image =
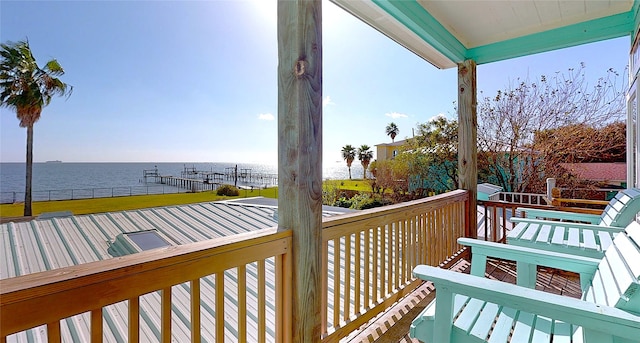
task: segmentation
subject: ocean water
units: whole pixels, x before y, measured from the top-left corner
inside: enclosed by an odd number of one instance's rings
[[[157,168],[160,175],[166,176],[170,175],[180,177],[182,172],[185,168],[194,168],[199,171],[224,173],[226,168],[236,167],[236,163],[154,163],[150,162],[140,163],[63,163],[33,163],[33,192],[39,192],[63,190],[144,186],[143,170],[147,170]],[[13,192],[23,193],[25,185],[25,163],[0,163],[0,192],[4,193]],[[323,165],[323,179],[347,179],[349,174],[345,161],[332,161]],[[238,169],[250,169],[252,174],[277,174],[277,165],[272,165],[237,163]],[[355,160],[352,166],[352,178],[362,178],[362,166]]]

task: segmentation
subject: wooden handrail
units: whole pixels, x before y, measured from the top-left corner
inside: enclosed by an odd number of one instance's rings
[[[420,285],[422,281],[413,277],[412,270],[418,264],[438,265],[457,253],[462,247],[457,244],[457,238],[465,236],[465,213],[468,200],[468,191],[457,190],[445,194],[400,204],[367,210],[356,213],[327,218],[323,221],[323,271],[324,269],[322,307],[326,309],[322,315],[323,342],[336,342],[358,328]]]
[[[95,310],[117,302],[134,299],[151,292],[170,288],[175,285],[196,280],[209,275],[221,275],[226,270],[269,258],[274,257],[278,260],[290,253],[291,245],[291,231],[279,232],[272,228],[184,245],[153,250],[107,260],[83,264],[7,279],[0,280],[0,317],[2,321],[0,328],[0,336],[2,337],[44,324],[49,324],[49,330],[55,333],[57,328],[51,328],[51,323],[82,313]],[[290,261],[280,264],[284,270],[276,271],[281,277],[290,278]],[[280,318],[280,323],[290,319]],[[291,294],[281,294],[286,298]],[[129,307],[135,311],[137,306]]]
[[[142,308],[150,306],[146,294],[153,294],[154,310],[158,318],[158,339],[172,340],[172,294],[179,293],[191,297],[185,304],[190,307],[191,339],[196,342],[204,334],[203,321],[207,320],[217,341],[224,341],[225,332],[224,313],[229,313],[222,291],[232,283],[237,290],[237,304],[229,311],[235,311],[239,341],[243,341],[249,326],[246,322],[248,308],[257,309],[255,323],[259,328],[256,338],[266,340],[266,325],[274,325],[275,341],[288,342],[292,337],[292,230],[281,231],[271,228],[200,242],[152,250],[126,256],[0,280],[0,341],[15,333],[45,324],[49,341],[59,341],[65,332],[60,326],[60,320],[85,313],[90,326],[90,337],[99,342],[103,335],[103,314],[112,304],[127,302],[128,306],[118,305],[124,312],[128,329],[122,334],[132,343],[143,339]],[[421,281],[413,278],[412,269],[417,264],[437,265],[459,252],[458,238],[465,235],[465,211],[468,200],[468,191],[455,191],[433,197],[385,207],[325,218],[323,222],[323,251],[322,304],[326,310],[322,315],[323,342],[335,342],[350,333],[420,285]],[[213,320],[201,313],[200,304],[209,298],[208,305],[221,315]],[[249,265],[255,272],[251,274],[251,287],[258,287],[255,291],[247,292],[249,282],[247,270]],[[276,317],[272,320],[266,317],[267,309]],[[252,303],[247,305],[248,293],[252,294]],[[273,279],[273,285],[267,285],[267,278]],[[228,274],[233,275],[235,281],[228,281]]]

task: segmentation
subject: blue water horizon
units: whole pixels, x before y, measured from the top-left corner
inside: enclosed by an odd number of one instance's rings
[[[61,162],[34,162],[33,167],[33,192],[54,190],[129,187],[145,185],[143,171],[157,168],[160,175],[180,177],[182,172],[185,168],[194,168],[199,171],[225,173],[226,169],[237,167],[239,172],[244,169],[256,174],[277,174],[277,165],[250,163],[211,162]],[[24,192],[26,167],[24,162],[1,162],[0,167],[0,192]],[[323,164],[323,179],[348,179],[349,175],[345,161],[334,161]],[[357,178],[362,178],[362,167],[357,163],[352,163],[352,177]]]

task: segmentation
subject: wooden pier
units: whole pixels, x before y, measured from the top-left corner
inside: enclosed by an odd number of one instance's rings
[[[159,183],[168,185],[189,190],[193,192],[205,191],[206,190],[215,190],[222,184],[218,183],[211,183],[201,179],[188,178],[169,176],[159,176]]]
[[[161,176],[156,166],[156,169],[143,170],[143,178],[145,183],[150,182],[167,185],[188,190],[192,192],[196,192],[210,190],[214,190],[224,184],[229,184],[241,188],[266,188],[270,186],[277,186],[278,182],[277,174],[255,173],[250,169],[246,168],[238,169],[237,165],[234,167],[226,167],[224,173],[209,171],[199,171],[194,167],[184,167],[180,177],[168,175]]]

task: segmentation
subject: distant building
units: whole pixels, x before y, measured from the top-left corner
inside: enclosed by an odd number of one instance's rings
[[[562,163],[559,165],[581,180],[597,182],[612,186],[621,187],[626,188],[627,167],[625,162],[621,162],[617,163]]]
[[[384,143],[375,145],[376,149],[376,155],[377,161],[393,160],[398,154],[400,147],[406,143],[406,139],[390,143]]]

